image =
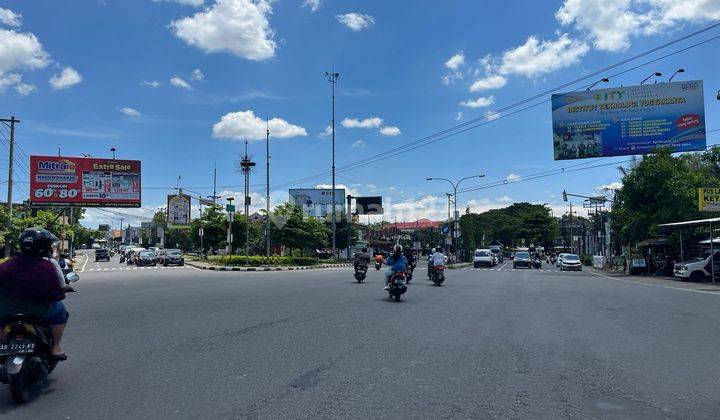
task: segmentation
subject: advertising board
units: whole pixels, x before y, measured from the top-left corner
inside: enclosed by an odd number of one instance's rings
[[[176,226],[189,225],[190,223],[191,209],[191,197],[181,193],[176,195],[168,195],[167,200],[167,221],[168,227]]]
[[[358,215],[383,215],[382,196],[369,196],[367,197],[356,197],[356,209]]]
[[[577,159],[650,153],[657,147],[670,147],[674,152],[704,150],[706,146],[706,132],[703,91],[703,82],[698,80],[623,87],[552,95],[553,147],[555,160]]]
[[[141,207],[141,162],[136,160],[125,160],[48,156],[30,156],[30,206],[68,206],[91,207]]]
[[[698,188],[698,203],[699,211],[708,212],[720,212],[720,188]]]
[[[301,207],[303,211],[306,215],[318,218],[323,218],[332,213],[332,189],[290,189],[289,194],[290,202]],[[335,191],[335,210],[338,220],[342,217],[345,210],[345,190],[336,188]]]

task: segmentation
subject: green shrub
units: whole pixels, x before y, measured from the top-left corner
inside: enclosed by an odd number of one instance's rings
[[[239,266],[244,266],[248,262],[250,266],[256,267],[259,266],[309,266],[316,265],[320,262],[317,258],[307,257],[275,256],[268,257],[264,256],[250,256],[249,258],[239,255],[234,255],[230,256],[209,256],[208,261],[222,265]]]
[[[580,257],[581,261],[584,266],[592,266],[593,264],[593,258],[591,255],[585,254],[581,254]]]

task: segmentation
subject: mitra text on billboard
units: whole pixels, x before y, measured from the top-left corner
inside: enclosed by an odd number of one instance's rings
[[[49,156],[30,156],[30,205],[35,206],[67,206],[90,207],[140,207],[141,203],[141,161]]]
[[[552,95],[553,147],[555,160],[575,159],[650,153],[657,147],[670,147],[676,152],[702,150],[706,148],[706,131],[702,80],[632,86]]]

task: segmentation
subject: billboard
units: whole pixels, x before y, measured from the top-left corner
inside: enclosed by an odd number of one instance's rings
[[[290,202],[301,207],[303,211],[306,215],[318,218],[323,218],[332,213],[332,189],[290,189],[289,194]],[[336,215],[342,215],[345,211],[345,190],[336,188],[335,191],[335,209]]]
[[[134,160],[122,160],[87,158],[49,156],[30,156],[30,206],[70,206],[93,207],[141,207],[141,162]]]
[[[698,203],[699,211],[708,212],[720,212],[720,188],[698,188]]]
[[[657,147],[664,146],[671,147],[675,152],[699,150],[704,150],[706,146],[706,134],[703,89],[703,81],[683,81],[614,88],[552,95],[553,150],[555,160],[575,159],[650,153]]]
[[[180,225],[190,225],[191,207],[191,197],[185,194],[181,193],[176,195],[168,195],[167,200],[167,221],[168,227]]]
[[[383,215],[382,196],[369,196],[367,197],[355,197],[356,203],[356,210],[358,215]]]

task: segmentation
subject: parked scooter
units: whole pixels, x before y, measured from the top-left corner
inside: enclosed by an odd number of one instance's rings
[[[0,325],[0,382],[9,384],[14,401],[18,404],[27,403],[31,398],[31,386],[36,383],[44,382],[49,374],[55,369],[59,360],[52,355],[53,341],[49,326],[37,319],[23,314],[18,314],[2,321]],[[66,284],[74,283],[79,280],[79,276],[71,271],[65,277]],[[75,291],[71,289],[67,291]]]

